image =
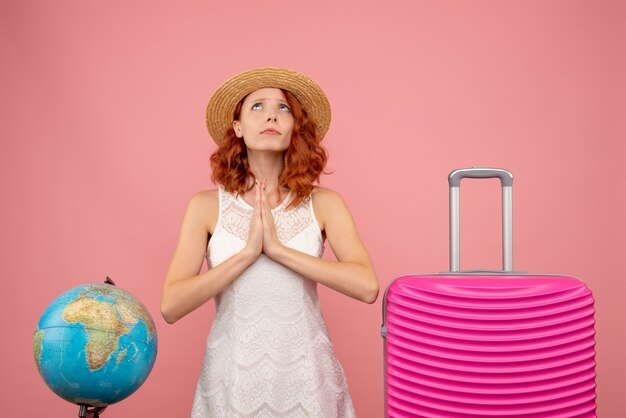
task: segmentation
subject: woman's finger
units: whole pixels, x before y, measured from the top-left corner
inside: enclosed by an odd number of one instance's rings
[[[265,254],[271,257],[278,249],[279,251],[281,245],[276,233],[276,228],[273,215],[271,211],[271,207],[268,199],[266,190],[262,190],[262,209],[263,215],[262,219],[263,223],[263,250]]]
[[[265,185],[265,181],[263,181],[261,185],[261,197],[262,205],[261,203],[263,222],[266,229],[271,229],[273,226],[273,218],[271,212],[271,208],[268,201],[266,188]]]
[[[257,255],[262,252],[263,238],[263,226],[261,212],[260,201],[261,197],[260,186],[257,182],[255,185],[255,201],[253,209],[252,219],[250,221],[249,231],[247,245]]]
[[[266,214],[267,200],[265,188],[265,181],[260,182],[260,205],[263,215],[265,215]]]

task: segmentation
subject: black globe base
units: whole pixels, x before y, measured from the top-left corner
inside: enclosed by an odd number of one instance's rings
[[[92,407],[89,405],[83,404],[79,404],[80,409],[79,412],[79,418],[99,418],[99,413],[105,410],[107,406],[103,407]]]

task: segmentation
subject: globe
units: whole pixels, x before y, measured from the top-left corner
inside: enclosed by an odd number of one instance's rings
[[[147,378],[155,362],[157,351],[157,336],[154,322],[143,304],[129,293],[111,284],[87,284],[75,287],[63,293],[48,306],[41,317],[34,335],[34,359],[40,374],[49,388],[62,398],[72,403],[102,407],[121,401],[137,390]]]

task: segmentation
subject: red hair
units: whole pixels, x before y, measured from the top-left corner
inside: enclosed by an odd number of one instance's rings
[[[318,182],[327,161],[327,154],[325,150],[319,143],[316,126],[293,94],[286,90],[282,90],[293,115],[294,123],[291,139],[288,149],[284,153],[284,167],[279,176],[278,182],[280,186],[289,188],[293,197],[289,207],[295,207],[310,195],[314,184]],[[218,148],[210,157],[210,162],[212,170],[211,179],[216,183],[222,184],[227,192],[241,194],[252,189],[254,184],[255,176],[250,170],[247,155],[247,149],[243,139],[236,136],[234,130],[230,127]],[[239,120],[243,99],[235,109],[233,120]]]

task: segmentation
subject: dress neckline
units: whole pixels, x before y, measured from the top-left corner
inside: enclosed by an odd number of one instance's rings
[[[276,207],[272,208],[271,207],[271,212],[274,212],[279,210],[283,208],[291,199],[291,189],[287,194],[287,195]],[[246,207],[250,209],[254,209],[249,203],[244,200],[241,194],[237,194],[236,196],[236,200]]]

